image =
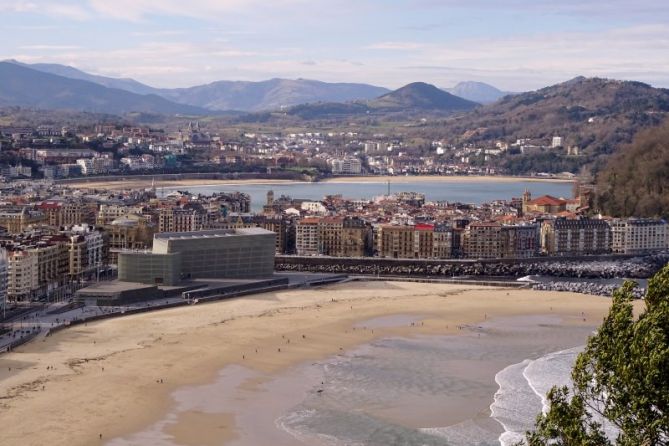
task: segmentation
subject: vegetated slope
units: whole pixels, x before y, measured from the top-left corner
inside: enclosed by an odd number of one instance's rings
[[[658,216],[669,217],[669,121],[666,121],[663,125],[640,132],[631,144],[621,147],[618,153],[610,158],[605,168],[598,174],[597,183],[596,205],[604,214],[623,217],[627,216],[654,217]]]
[[[315,120],[319,119],[338,120],[350,120],[361,116],[388,117],[393,117],[398,120],[409,119],[418,115],[427,115],[444,116],[473,109],[480,105],[457,97],[426,83],[416,82],[405,86],[372,100],[342,103],[338,102],[324,102],[312,104],[303,104],[289,108],[285,113],[288,116],[296,117],[303,120]]]
[[[467,100],[444,91],[430,84],[420,82],[416,82],[404,86],[398,89],[369,102],[369,106],[374,109],[392,109],[405,110],[409,109],[420,110],[435,110],[447,112],[467,110],[470,110],[478,106],[478,104]]]
[[[659,124],[669,112],[669,90],[657,88],[638,82],[579,77],[569,81],[538,90],[505,97],[495,103],[481,107],[448,122],[445,131],[460,142],[492,141],[498,139],[514,142],[517,138],[548,138],[562,135],[564,146],[578,146],[585,155],[611,154],[619,145],[630,142],[639,129]]]

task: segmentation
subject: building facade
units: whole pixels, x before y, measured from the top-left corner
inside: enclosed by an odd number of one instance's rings
[[[629,218],[627,219],[615,219],[610,222],[612,242],[612,251],[616,253],[629,254],[640,254],[656,252],[667,249],[667,240],[668,234],[666,221],[659,219],[647,219]]]
[[[204,231],[182,233],[155,233],[152,252],[120,252],[118,256],[118,277],[120,281],[153,284],[175,285],[184,280],[206,278],[259,278],[272,276],[274,269],[275,233],[260,228]]]
[[[611,229],[608,223],[604,220],[584,218],[571,219],[563,218],[558,218],[544,221],[541,227],[541,238],[542,250],[545,254],[553,256],[571,256],[605,254],[611,252]]]

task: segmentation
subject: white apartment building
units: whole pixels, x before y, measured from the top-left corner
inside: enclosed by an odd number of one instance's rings
[[[331,160],[332,173],[335,174],[351,175],[360,174],[362,171],[362,165],[360,160],[356,158],[345,158],[343,159],[335,159]]]
[[[31,251],[24,250],[20,251],[10,251],[7,256],[8,257],[7,268],[7,296],[8,300],[13,301],[29,300],[32,296],[32,293],[39,288],[38,271],[38,260],[37,253]]]
[[[102,266],[104,249],[104,239],[102,233],[87,225],[81,225],[71,227],[72,234],[68,245],[69,265],[69,274],[71,278],[80,278],[87,274],[93,274],[98,268]]]
[[[319,229],[320,219],[316,218],[304,218],[296,225],[296,249],[297,255],[305,256],[318,255],[320,251],[319,248]]]
[[[612,250],[615,253],[632,254],[640,254],[659,251],[667,249],[668,235],[667,222],[664,220],[654,219],[627,218],[629,219],[615,219],[610,222],[612,237]]]

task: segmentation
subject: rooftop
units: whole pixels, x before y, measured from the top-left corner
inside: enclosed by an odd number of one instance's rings
[[[256,228],[224,229],[214,230],[209,230],[189,232],[166,232],[154,234],[154,240],[176,240],[191,239],[214,238],[254,235],[274,234],[275,233],[258,227]]]

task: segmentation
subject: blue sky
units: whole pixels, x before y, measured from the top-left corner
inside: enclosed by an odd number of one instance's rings
[[[275,77],[320,79],[324,81],[363,82],[394,88],[419,79],[445,88],[463,80],[485,81],[505,90],[518,91],[538,88],[580,75],[640,80],[656,86],[669,87],[669,3],[665,0],[533,0],[65,0],[0,0],[0,59],[15,59],[29,63],[44,62],[68,64],[89,72],[116,77],[130,77],[157,87],[183,87],[220,80],[261,80]]]

